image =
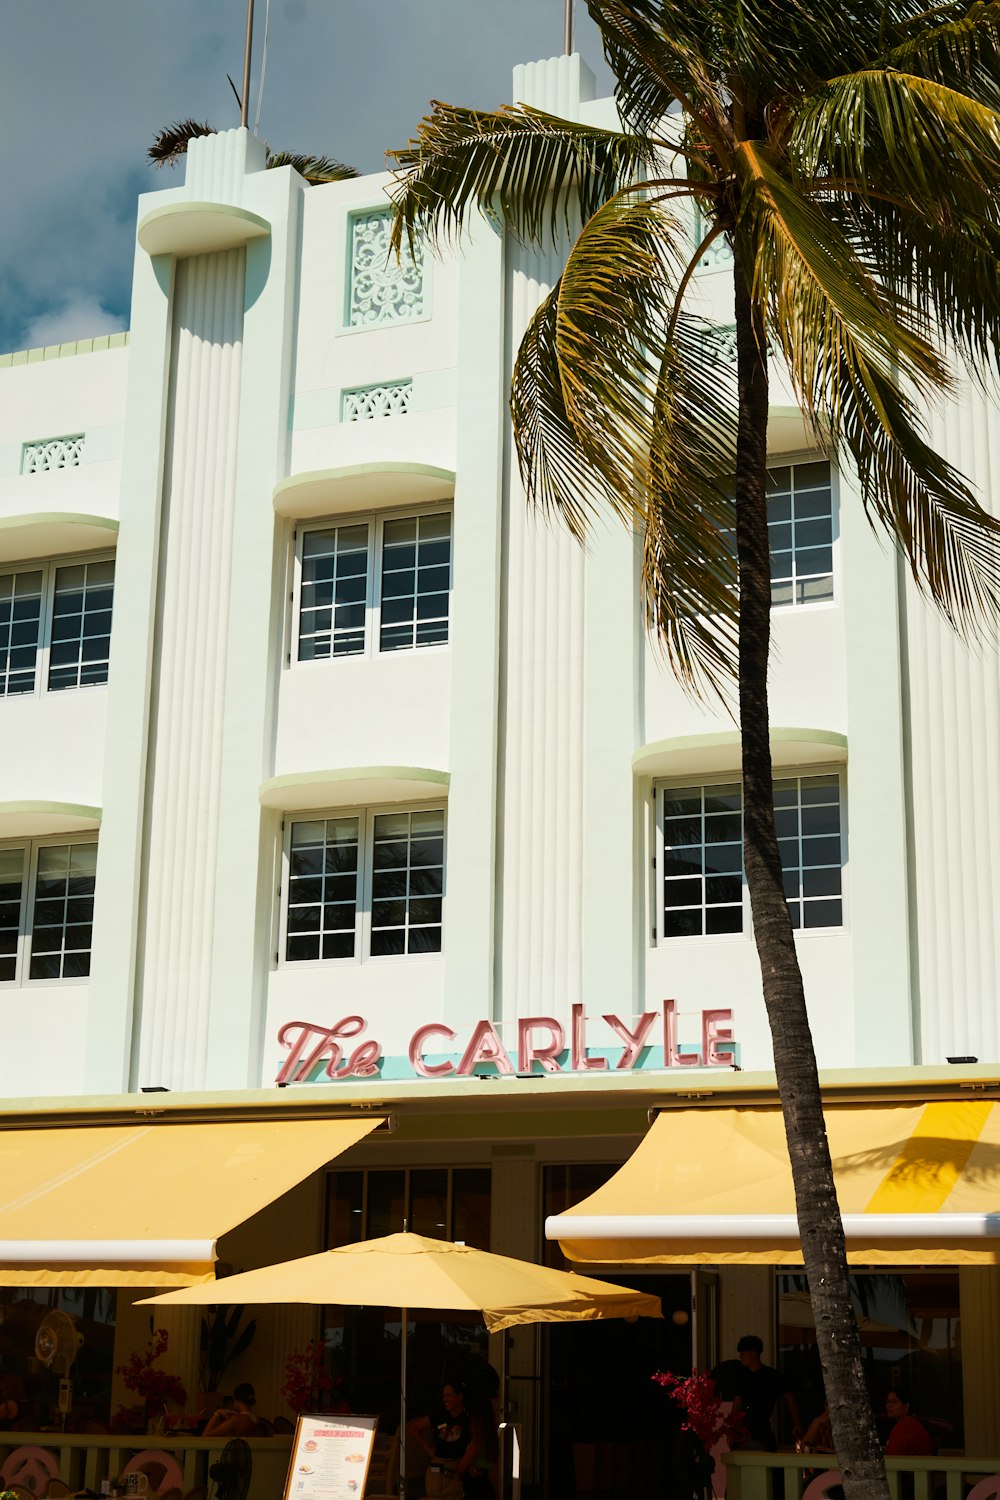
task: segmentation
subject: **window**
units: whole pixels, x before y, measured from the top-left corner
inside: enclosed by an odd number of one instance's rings
[[[825,460],[771,468],[768,477],[768,525],[771,560],[772,606],[797,606],[827,601],[833,599],[833,511],[830,465]]]
[[[712,786],[666,787],[659,790],[659,827],[663,938],[719,935],[745,932],[742,850],[742,795],[739,783]],[[781,778],[774,781],[775,817],[787,900],[794,928],[811,929],[843,926],[843,836],[840,776],[833,774]]]
[[[0,846],[0,983],[15,983],[27,980],[54,980],[86,977],[90,971],[97,846],[95,839],[67,843],[41,842]]]
[[[400,518],[372,518],[302,532],[300,547],[296,655],[299,662],[362,654],[377,642],[379,651],[387,652],[443,645],[448,643],[451,576],[451,515],[445,511]]]
[[[444,810],[361,812],[290,822],[288,833],[288,892],[285,916],[284,957],[289,962],[439,953],[442,946],[444,877]]]
[[[114,573],[113,558],[73,562],[23,565],[15,571],[0,573],[0,697],[56,691],[106,683],[108,672]]]

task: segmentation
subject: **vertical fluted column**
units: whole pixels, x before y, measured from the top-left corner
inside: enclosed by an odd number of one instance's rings
[[[244,251],[239,249],[184,260],[177,272],[164,499],[161,529],[156,657],[151,724],[152,766],[146,818],[142,935],[138,988],[141,1022],[137,1082],[196,1089],[203,1083],[209,1010],[221,758],[244,304]]]
[[[541,1011],[546,1013],[580,995],[583,882],[585,567],[583,550],[558,520],[549,521],[527,508],[514,454],[510,454],[503,538],[504,555],[501,699],[500,911],[501,1011],[509,1047],[516,1045],[516,1018]],[[561,273],[568,244],[547,251],[509,245],[509,358],[513,362],[526,325]],[[574,117],[593,80],[578,57],[556,58],[514,70],[514,99]]]
[[[915,970],[918,976],[918,1030],[924,1063],[939,1063],[945,1056],[971,1054],[990,1061],[1000,1055],[1000,1009],[997,1004],[1000,969],[996,940],[997,914],[1000,909],[1000,659],[994,646],[968,647],[909,583],[905,595],[905,642],[908,697],[907,760],[911,802],[912,874],[911,906],[915,915]],[[931,442],[960,466],[994,512],[1000,488],[1000,446],[997,442],[995,409],[977,390],[968,387],[934,424]]]
[[[1000,1451],[1000,1413],[996,1394],[1000,1386],[1000,1348],[996,1336],[1000,1321],[1000,1268],[991,1265],[960,1268],[961,1357],[962,1361],[965,1447],[968,1453],[991,1454]]]

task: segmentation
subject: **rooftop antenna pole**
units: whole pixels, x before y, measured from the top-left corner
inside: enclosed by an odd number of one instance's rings
[[[564,35],[564,55],[571,55],[574,49],[573,45],[574,39],[574,0],[565,0]]]
[[[254,0],[247,0],[247,10],[244,63],[242,95],[241,100],[241,127],[246,128],[248,124],[253,29],[254,9]]]

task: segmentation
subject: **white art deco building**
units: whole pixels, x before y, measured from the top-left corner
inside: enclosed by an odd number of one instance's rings
[[[741,869],[738,735],[730,722],[688,701],[643,632],[634,539],[609,522],[585,549],[526,509],[511,448],[505,393],[520,332],[559,268],[557,258],[508,244],[484,218],[454,253],[390,259],[385,175],[310,189],[289,169],[264,171],[261,145],[239,129],[191,144],[184,183],[140,199],[129,334],[0,357],[0,971],[7,1125],[133,1124],[136,1118],[208,1123],[392,1118],[338,1158],[315,1147],[280,1186],[297,1188],[224,1241],[220,1256],[245,1265],[411,1224],[528,1257],[548,1256],[542,1222],[601,1184],[644,1136],[650,1107],[773,1102],[770,1047]],[[1000,1087],[997,920],[1000,909],[1000,671],[995,653],[968,650],[917,594],[891,549],[867,528],[851,476],[812,446],[799,411],[777,390],[772,413],[773,735],[779,830],[818,1055],[831,1100],[992,1101]],[[684,1361],[712,1359],[752,1327],[775,1354],[806,1369],[810,1339],[791,1315],[794,1277],[751,1263],[714,1274],[661,1269],[656,1284],[678,1316],[661,1330],[518,1332],[510,1356],[530,1480],[550,1494],[595,1492],[602,1442],[576,1388],[579,1360]],[[924,1392],[969,1439],[1000,1446],[996,1407],[981,1393],[996,1350],[997,1272],[951,1268],[908,1272],[905,1332],[923,1316],[949,1381]],[[994,503],[1000,487],[996,415],[973,393],[933,420],[935,439]],[[513,97],[588,121],[613,122],[613,101],[593,99],[579,57],[518,68]],[[317,1327],[311,1312],[263,1315],[250,1368],[264,1403],[279,1409],[283,1357]],[[369,1405],[386,1399],[347,1319],[329,1316],[325,1336]],[[728,267],[710,260],[698,273],[708,313],[730,323]],[[127,1353],[142,1318],[120,1292],[116,1357]],[[915,1353],[916,1335],[874,1352],[888,1370]],[[161,1268],[153,1252],[117,1282],[153,1285]],[[179,1369],[195,1346],[176,1321]]]

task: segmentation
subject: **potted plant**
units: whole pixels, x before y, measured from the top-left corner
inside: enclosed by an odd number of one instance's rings
[[[111,1417],[112,1431],[132,1431],[147,1432],[151,1414],[162,1415],[169,1402],[183,1408],[187,1400],[187,1392],[179,1377],[157,1367],[157,1362],[167,1351],[169,1340],[168,1330],[162,1328],[153,1330],[144,1351],[133,1351],[125,1364],[116,1367],[115,1373],[120,1376],[126,1389],[136,1394],[141,1399],[133,1406],[120,1406]]]
[[[731,1446],[746,1437],[742,1416],[719,1399],[711,1376],[694,1370],[689,1377],[681,1378],[669,1372],[658,1372],[651,1378],[665,1389],[681,1414],[680,1437],[674,1453],[674,1490],[677,1495],[697,1500],[711,1500],[713,1474],[717,1463],[711,1451],[724,1438]]]
[[[289,1355],[285,1367],[285,1379],[282,1392],[289,1407],[297,1414],[306,1411],[318,1411],[327,1409],[325,1404],[335,1385],[334,1379],[326,1369],[324,1344],[315,1339],[309,1343],[304,1350]]]

